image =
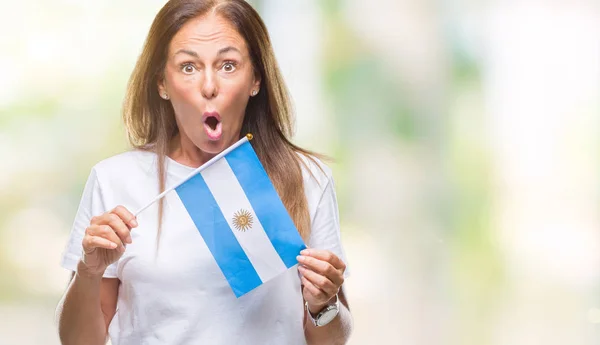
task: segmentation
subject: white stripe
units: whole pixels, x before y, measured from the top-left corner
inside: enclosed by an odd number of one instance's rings
[[[248,137],[246,136],[243,138],[212,158],[208,161],[190,173],[187,177],[180,181],[175,185],[164,191],[157,196],[147,204],[136,212],[134,214],[136,218],[142,211],[143,211],[152,205],[152,204],[160,199],[170,192],[178,187],[182,184],[190,179],[198,173],[211,166],[214,162],[218,161],[227,154],[243,144],[248,141]]]
[[[201,174],[220,208],[232,231],[254,267],[262,281],[265,282],[287,270],[287,268],[267,236],[250,203],[230,166],[225,159],[220,159],[210,167],[200,173]],[[245,210],[251,213],[253,219],[252,228],[245,231],[241,231],[235,228],[233,222],[234,214],[241,210]]]

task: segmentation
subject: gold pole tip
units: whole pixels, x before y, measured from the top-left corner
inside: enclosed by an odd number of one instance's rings
[[[250,133],[249,132],[246,136],[248,140],[252,140],[253,139],[253,135]]]

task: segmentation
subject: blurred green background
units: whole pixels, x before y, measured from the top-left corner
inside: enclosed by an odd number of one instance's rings
[[[342,222],[342,234],[352,272],[346,284],[356,327],[350,344],[545,344],[597,344],[600,340],[600,182],[600,2],[591,0],[572,1],[358,0],[252,0],[270,30],[276,54],[293,97],[297,114],[297,144],[332,156]],[[119,113],[127,81],[152,20],[165,1],[0,1],[0,344],[58,344],[53,311],[69,279],[59,263],[87,175],[95,162],[128,149]]]

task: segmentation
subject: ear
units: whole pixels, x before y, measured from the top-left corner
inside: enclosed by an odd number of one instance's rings
[[[159,95],[168,94],[165,85],[164,78],[160,78],[157,84],[158,90]]]
[[[261,78],[259,74],[257,73],[254,74],[254,79],[253,84],[251,90],[252,91],[256,90],[257,91],[261,90],[260,89],[261,82]]]

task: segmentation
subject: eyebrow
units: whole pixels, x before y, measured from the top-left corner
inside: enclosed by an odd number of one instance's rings
[[[242,53],[236,48],[232,46],[228,46],[224,48],[223,48],[218,51],[217,55],[222,55],[228,52],[233,51],[238,52],[240,54]]]
[[[198,54],[194,51],[186,49],[180,49],[173,55],[182,54],[186,54],[196,58],[199,58]],[[237,52],[240,54],[242,53],[236,48],[232,46],[228,46],[223,48],[218,51],[217,55],[222,55],[228,52],[233,51]]]
[[[173,55],[182,54],[186,54],[192,56],[196,58],[199,58],[198,54],[195,52],[190,50],[184,49],[180,49]]]

